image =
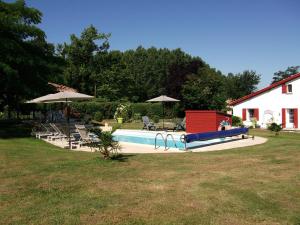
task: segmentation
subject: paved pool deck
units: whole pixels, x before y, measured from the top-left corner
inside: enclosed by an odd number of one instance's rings
[[[155,150],[153,145],[139,144],[124,142],[119,142],[121,146],[121,152],[119,153],[126,154],[136,154],[163,153],[161,154],[170,153],[176,153],[197,152],[201,152],[216,151],[232,149],[258,145],[265,143],[268,140],[265,138],[256,136],[253,140],[251,137],[244,139],[237,137],[232,140],[233,141],[228,142],[211,145],[192,149],[188,149],[187,151],[181,150],[174,148],[170,148],[166,151],[163,146]],[[49,143],[62,148],[67,148],[69,144],[65,141],[59,140],[54,141],[50,141],[44,140]],[[79,149],[72,149],[72,151],[78,151],[93,152],[94,150],[88,147],[84,146]]]

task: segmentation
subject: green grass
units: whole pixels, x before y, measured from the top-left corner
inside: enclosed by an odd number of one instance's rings
[[[144,224],[269,224],[300,224],[300,134],[283,134],[276,137],[266,131],[254,131],[256,135],[265,136],[270,139],[266,144],[240,149],[203,153],[126,155],[122,161],[106,161],[101,159],[97,153],[74,152],[57,148],[38,140],[27,138],[0,139],[0,224]]]

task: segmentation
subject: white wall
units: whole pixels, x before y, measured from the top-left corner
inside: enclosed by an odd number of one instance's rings
[[[233,115],[238,116],[242,118],[242,109],[245,108],[245,109],[258,108],[259,110],[259,119],[258,124],[265,127],[264,120],[264,114],[265,110],[271,110],[275,113],[273,114],[275,122],[281,124],[282,122],[282,108],[298,108],[298,112],[300,115],[300,78],[299,78],[285,84],[292,84],[293,88],[293,93],[289,94],[290,93],[282,93],[282,87],[280,86],[277,87],[261,94],[234,106],[233,107]],[[298,128],[299,130],[299,123]]]

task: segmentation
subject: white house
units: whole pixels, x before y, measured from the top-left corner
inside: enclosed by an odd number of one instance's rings
[[[264,128],[266,128],[270,123],[275,122],[278,124],[282,124],[283,129],[299,129],[298,112],[300,108],[300,72],[285,79],[275,83],[267,87],[236,100],[232,101],[230,104],[233,110],[233,115],[241,117],[245,125],[249,124],[254,118],[257,120],[257,124]]]

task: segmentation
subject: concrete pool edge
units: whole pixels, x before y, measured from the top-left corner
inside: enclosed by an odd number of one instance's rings
[[[122,146],[121,153],[130,153],[140,154],[149,153],[176,153],[197,152],[203,152],[214,151],[227,150],[252,146],[258,145],[266,143],[268,139],[266,138],[256,136],[253,141],[253,138],[239,139],[227,142],[196,148],[185,150],[179,150],[175,148],[171,148],[167,150],[165,150],[163,146],[157,149],[154,149],[153,145],[140,144],[125,142],[120,142],[121,148]]]

